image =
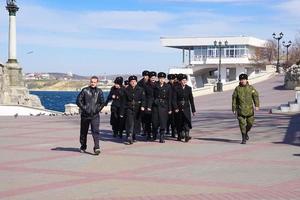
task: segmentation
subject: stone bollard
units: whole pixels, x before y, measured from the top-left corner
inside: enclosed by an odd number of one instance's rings
[[[66,104],[65,107],[65,114],[69,115],[73,114],[71,115],[78,114],[79,114],[79,107],[75,104]]]

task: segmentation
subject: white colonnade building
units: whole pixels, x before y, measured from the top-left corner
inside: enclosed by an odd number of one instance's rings
[[[162,46],[179,49],[182,51],[182,67],[192,69],[192,76],[194,80],[194,87],[200,88],[207,84],[214,84],[218,79],[219,53],[219,47],[214,45],[216,40],[217,43],[222,42],[223,46],[227,40],[228,45],[223,47],[221,50],[221,62],[220,79],[222,83],[225,83],[238,80],[238,76],[242,73],[247,73],[250,78],[261,72],[266,70],[266,68],[258,67],[255,57],[257,50],[261,48],[264,48],[267,41],[253,37],[241,36],[236,37],[193,37],[171,38],[163,37],[160,39]],[[177,69],[170,69],[170,72],[175,72]]]

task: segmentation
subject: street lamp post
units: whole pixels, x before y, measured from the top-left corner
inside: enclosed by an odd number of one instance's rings
[[[286,58],[286,67],[288,67],[288,57],[289,51],[288,50],[292,43],[293,42],[289,41],[286,43],[284,40],[282,43],[285,48],[286,46],[287,51],[285,52],[287,53]]]
[[[217,90],[217,92],[222,92],[223,90],[223,83],[221,81],[221,64],[222,48],[224,48],[228,46],[228,41],[225,41],[224,44],[224,46],[221,41],[217,42],[218,41],[214,41],[214,46],[219,49],[219,59],[218,74]]]
[[[275,36],[277,35],[274,33],[272,35],[275,40],[277,40],[278,44],[277,46],[278,48],[277,63],[276,68],[276,72],[279,73],[279,55],[280,57],[279,53],[280,55],[279,51],[280,45],[279,47],[279,42],[282,38],[284,34],[281,32],[280,31],[279,36]]]

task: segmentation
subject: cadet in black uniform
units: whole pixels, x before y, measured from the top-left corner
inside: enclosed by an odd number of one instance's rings
[[[172,106],[172,113],[170,114],[169,115],[167,127],[167,135],[171,134],[170,133],[170,128],[171,126],[172,137],[175,138],[176,136],[176,134],[177,130],[176,132],[175,116],[175,112],[173,108],[173,104]],[[172,94],[173,96],[173,92],[175,85],[175,74],[168,74],[168,76],[167,76],[169,81],[168,83],[170,86],[172,90]]]
[[[118,134],[121,139],[122,137],[122,136],[124,125],[124,120],[120,116],[121,99],[124,91],[123,82],[123,78],[121,77],[117,77],[114,82],[115,84],[111,89],[106,101],[105,103],[106,107],[107,105],[110,101],[112,101],[111,108],[111,114],[110,123],[112,126],[113,133],[113,137],[117,137]]]
[[[152,92],[152,103],[150,108],[151,108],[150,116],[151,118],[151,127],[152,139],[155,140],[156,140],[156,135],[154,134],[153,123],[152,112],[153,104],[153,90],[157,81],[157,73],[155,71],[151,71],[149,74],[150,79],[149,86],[149,90],[151,90]],[[151,135],[147,137],[147,139],[151,139]]]
[[[137,86],[137,77],[135,76],[130,76],[128,80],[129,82],[129,86],[124,90],[124,94],[122,97],[122,105],[120,114],[122,118],[126,112],[126,125],[127,139],[129,144],[131,144],[136,140],[136,136],[140,131],[140,125],[141,121],[140,119],[141,111],[145,111],[145,95],[144,91],[141,87]]]
[[[178,141],[182,141],[181,140],[184,136],[185,142],[188,142],[191,138],[189,134],[190,129],[192,128],[191,119],[191,109],[194,116],[196,111],[195,108],[194,101],[191,87],[187,85],[187,76],[182,74],[178,74],[178,80],[180,83],[180,85],[178,85],[174,88],[173,97],[173,105],[177,116],[176,118],[176,122],[178,134]]]
[[[129,84],[129,82],[130,81],[126,80],[124,82],[124,87],[127,88]]]
[[[166,74],[162,72],[160,72],[159,74],[158,72],[158,77],[159,81],[156,83],[153,91],[154,101],[152,109],[152,110],[153,133],[156,137],[158,128],[159,128],[160,138],[160,143],[164,143],[165,141],[165,133],[167,128],[168,116],[172,111],[172,89],[170,85],[166,83],[165,82]]]
[[[143,78],[138,82],[138,86],[139,86],[144,89],[145,95],[145,110],[146,111],[142,112],[141,119],[142,124],[143,134],[147,136],[147,140],[150,140],[151,138],[151,130],[152,132],[151,123],[152,122],[151,115],[151,111],[153,100],[153,93],[152,88],[150,85],[150,72],[146,70],[142,72]]]

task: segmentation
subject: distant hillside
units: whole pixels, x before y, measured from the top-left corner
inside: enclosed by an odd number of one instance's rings
[[[73,75],[71,77],[70,74],[63,73],[59,73],[53,72],[55,73],[51,72],[53,73],[48,73],[50,76],[50,78],[57,79],[57,80],[61,80],[65,78],[70,78],[74,80],[87,80],[90,78],[87,76],[83,76],[75,74],[71,74]]]

